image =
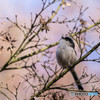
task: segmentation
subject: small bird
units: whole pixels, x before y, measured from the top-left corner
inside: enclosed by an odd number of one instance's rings
[[[77,59],[76,60],[77,56],[77,55],[75,51],[75,45],[73,41],[70,37],[62,37],[59,42],[58,46],[56,50],[56,56],[58,64],[64,69],[71,66]],[[74,68],[70,70],[71,73],[76,83],[79,90],[83,90],[84,89],[80,81]]]

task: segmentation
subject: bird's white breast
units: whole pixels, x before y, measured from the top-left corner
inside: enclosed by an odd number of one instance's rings
[[[58,45],[56,52],[57,62],[58,60],[59,65],[63,67],[64,68],[65,68],[71,65],[76,61],[76,57],[75,50],[71,47],[69,47],[71,46],[66,44],[68,44],[65,40],[61,40],[59,44]]]

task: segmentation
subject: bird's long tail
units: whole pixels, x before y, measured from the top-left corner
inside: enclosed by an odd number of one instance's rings
[[[72,68],[71,73],[76,83],[79,90],[84,90],[84,89],[79,79],[75,70],[73,69]]]

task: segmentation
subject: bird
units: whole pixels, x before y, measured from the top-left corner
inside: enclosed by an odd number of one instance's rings
[[[72,38],[66,36],[66,37],[61,36],[63,37],[60,39],[60,40],[56,50],[56,58],[59,65],[64,69],[65,69],[71,66],[77,59],[77,54],[75,50],[75,46],[74,42]],[[77,74],[75,70],[75,68],[72,68],[70,71],[78,88],[80,90],[84,90],[84,89],[81,82],[80,83],[80,79],[79,79]]]

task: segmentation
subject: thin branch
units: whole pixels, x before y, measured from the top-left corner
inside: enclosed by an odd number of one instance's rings
[[[5,94],[7,93],[5,93],[0,90],[0,93],[4,95],[8,100],[12,100]]]

